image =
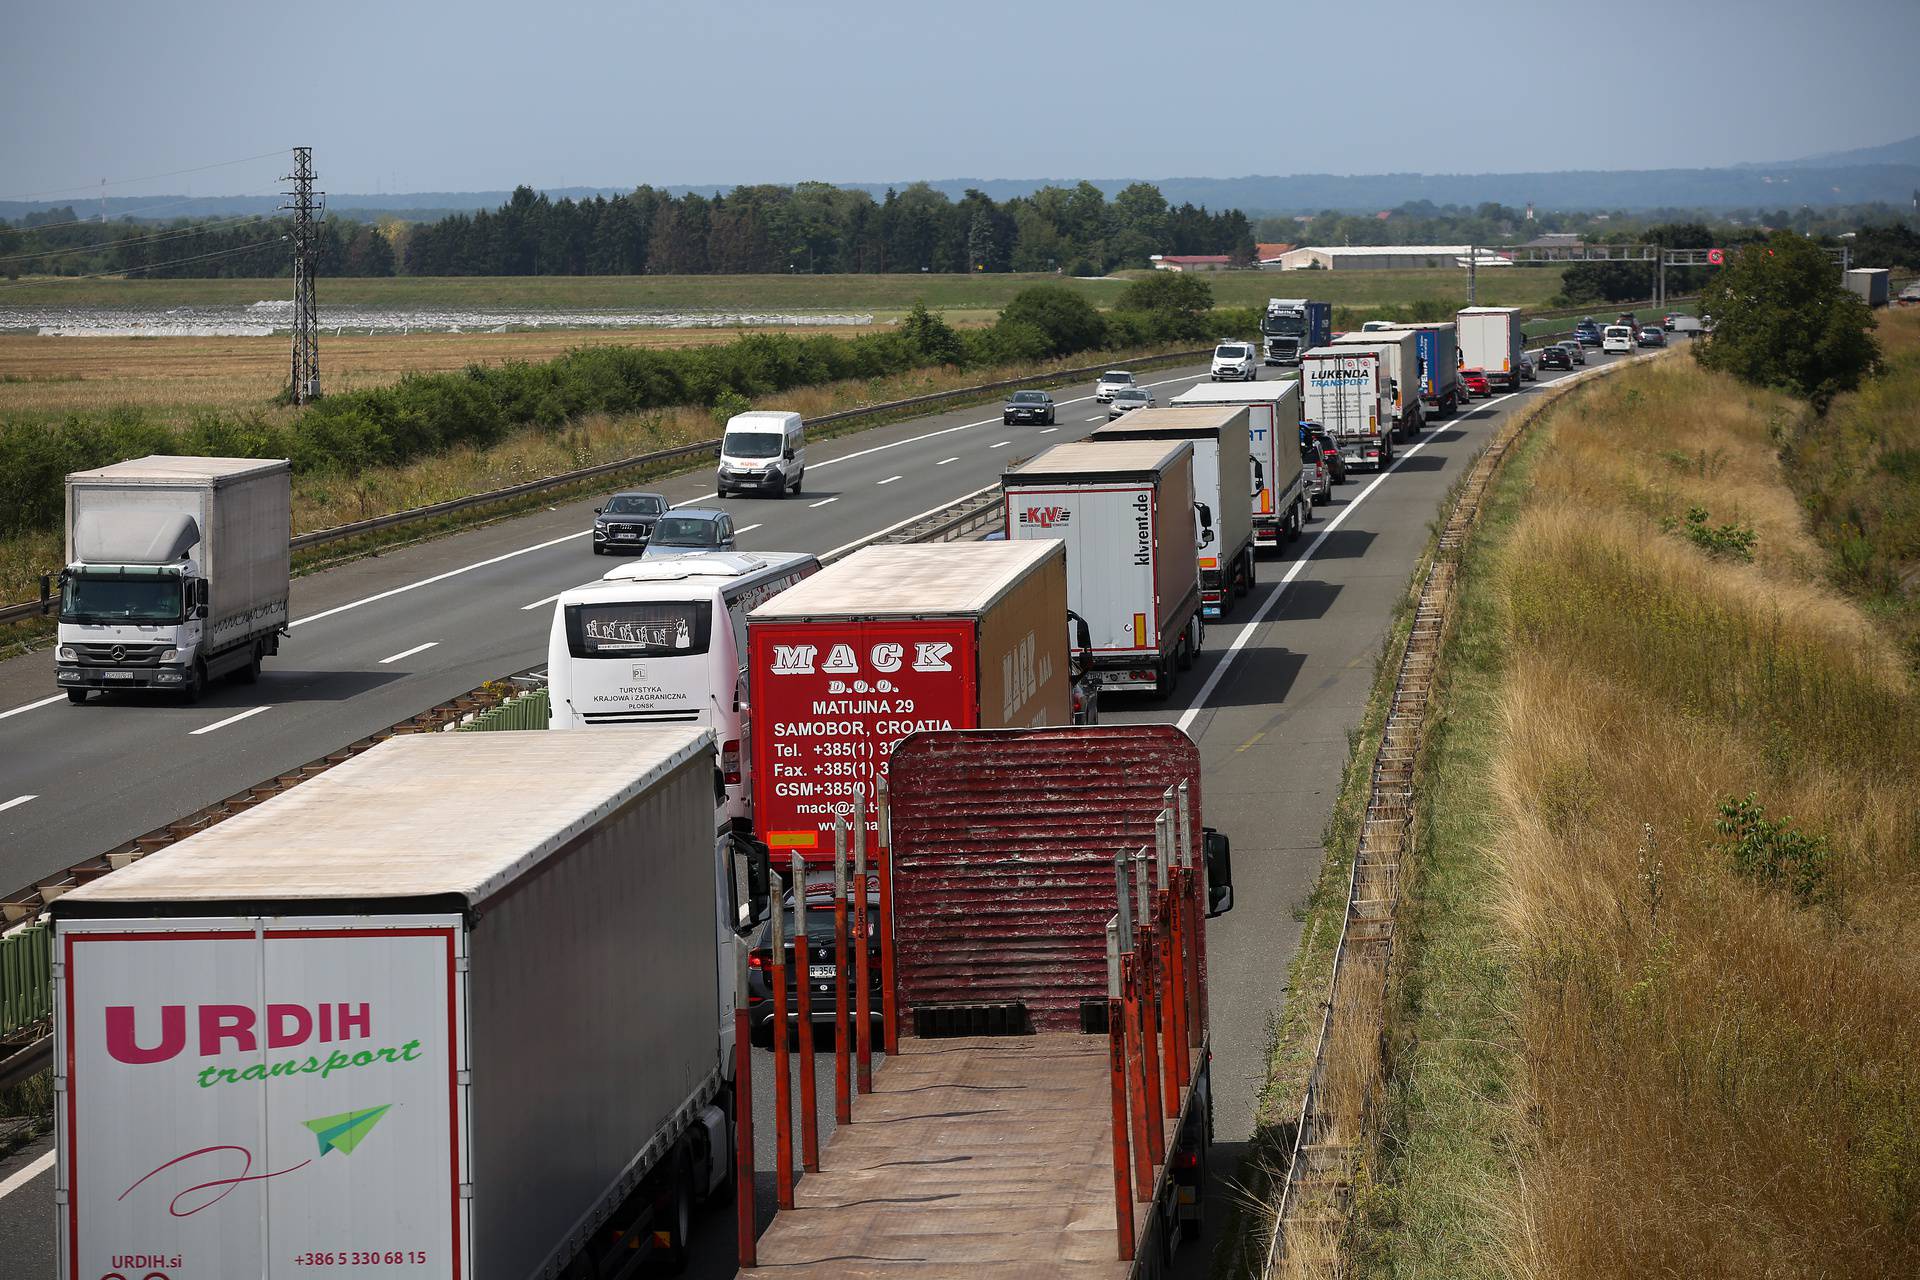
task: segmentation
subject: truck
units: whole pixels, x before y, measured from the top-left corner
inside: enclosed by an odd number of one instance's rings
[[[1112,441],[1188,441],[1193,447],[1192,473],[1196,503],[1211,513],[1212,540],[1199,550],[1202,613],[1208,619],[1224,618],[1238,599],[1249,595],[1257,577],[1250,501],[1239,500],[1242,493],[1257,497],[1256,466],[1249,439],[1249,409],[1243,405],[1191,405],[1140,410],[1096,430],[1091,439],[1096,444]]]
[[[1056,445],[1003,475],[1006,537],[1016,545],[1058,541],[1066,550],[1068,606],[1089,628],[1088,679],[1099,688],[1143,690],[1160,696],[1170,693],[1203,644],[1199,556],[1213,539],[1214,514],[1195,499],[1195,447],[1189,440],[1095,440]]]
[[[1369,347],[1380,351],[1384,360],[1383,370],[1389,380],[1396,440],[1406,441],[1418,434],[1424,427],[1424,402],[1420,390],[1422,368],[1418,335],[1409,329],[1341,334],[1330,345],[1341,346]]]
[[[1512,391],[1519,389],[1521,377],[1521,357],[1524,346],[1521,310],[1514,307],[1469,307],[1458,312],[1456,318],[1460,362],[1463,367],[1482,369],[1490,383]]]
[[[1304,352],[1325,344],[1331,339],[1331,303],[1297,299],[1268,299],[1261,323],[1264,347],[1264,362],[1268,365],[1299,365]]]
[[[770,1274],[820,1280],[885,1271],[860,1259],[909,1259],[899,1273],[936,1280],[1035,1275],[1064,1280],[1147,1280],[1202,1231],[1209,1204],[1206,1164],[1213,1135],[1206,928],[1233,905],[1230,841],[1204,826],[1198,747],[1173,725],[915,733],[896,748],[891,761],[891,905],[880,924],[896,956],[888,1002],[890,1051],[798,1187],[803,1208],[775,1213],[740,1280]],[[1117,886],[1115,850],[1137,855],[1119,863],[1128,897]]]
[[[1321,427],[1338,447],[1348,469],[1367,466],[1382,471],[1393,461],[1393,407],[1383,356],[1376,347],[1328,345],[1308,352],[1302,358],[1302,420]]]
[[[1845,273],[1845,287],[1863,299],[1869,307],[1883,307],[1889,305],[1890,291],[1890,273],[1888,269],[1853,268]]]
[[[686,1255],[693,1202],[731,1191],[733,1006],[740,915],[728,890],[736,861],[714,837],[712,737],[703,727],[659,727],[586,733],[402,734],[160,851],[64,894],[50,906],[54,971],[59,1276],[275,1277],[388,1273],[456,1280],[592,1273],[639,1254]]]
[[[1301,398],[1297,379],[1251,385],[1198,384],[1172,398],[1172,406],[1231,405],[1247,407],[1253,490],[1250,504],[1255,547],[1260,549],[1277,548],[1282,540],[1296,540],[1311,517],[1311,497],[1295,443],[1298,438]]]
[[[1459,384],[1458,371],[1461,366],[1458,350],[1456,322],[1405,324],[1371,321],[1364,326],[1365,332],[1396,333],[1409,330],[1416,336],[1421,400],[1434,417],[1451,417],[1466,395]]]
[[[263,659],[276,653],[289,622],[290,467],[287,460],[153,455],[71,474],[65,478],[65,567],[61,570],[55,681],[73,703],[85,703],[91,690],[169,691],[194,701],[218,678],[231,673],[247,684],[257,680]]]
[[[878,786],[891,746],[918,729],[1068,725],[1071,715],[1067,547],[1054,537],[1039,541],[877,545],[863,548],[755,607],[747,616],[749,711],[756,832],[784,866],[795,851],[813,865],[831,861],[834,818],[863,811],[872,832]]]

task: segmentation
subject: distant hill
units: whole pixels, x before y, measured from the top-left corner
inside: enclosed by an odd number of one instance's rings
[[[1827,168],[1869,165],[1920,165],[1920,134],[1903,140],[1870,147],[1859,148],[1766,165],[1743,165],[1739,168]]]

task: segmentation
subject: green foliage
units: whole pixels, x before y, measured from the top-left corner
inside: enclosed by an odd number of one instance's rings
[[[996,326],[1028,326],[1045,336],[1044,356],[1059,356],[1102,347],[1107,339],[1107,323],[1098,310],[1083,296],[1062,286],[1041,284],[1024,290],[1015,296],[1002,311]]]
[[[1703,365],[1728,372],[1750,383],[1781,389],[1809,399],[1822,413],[1835,394],[1854,389],[1878,365],[1879,349],[1870,333],[1875,323],[1864,301],[1843,288],[1837,266],[1825,251],[1801,236],[1783,232],[1741,251],[1714,277],[1703,294],[1700,307],[1714,318],[1715,332],[1709,341],[1695,345],[1695,355]]]
[[[1720,803],[1714,829],[1724,838],[1718,848],[1736,872],[1771,889],[1786,890],[1802,908],[1831,902],[1835,892],[1830,876],[1831,852],[1826,840],[1794,830],[1787,819],[1769,820],[1751,792],[1743,799],[1730,797]]]
[[[1128,285],[1116,302],[1116,313],[1155,313],[1160,317],[1161,337],[1167,340],[1201,340],[1209,331],[1209,313],[1213,308],[1213,289],[1201,276],[1183,272],[1155,271]]]
[[[1688,509],[1683,521],[1666,520],[1662,523],[1666,531],[1680,533],[1702,550],[1717,557],[1750,562],[1753,558],[1753,549],[1757,541],[1757,533],[1749,526],[1727,523],[1716,526],[1708,525],[1709,514],[1706,509],[1695,506]],[[1682,454],[1681,462],[1691,466],[1693,460]]]
[[[916,301],[901,323],[900,333],[928,363],[947,365],[960,365],[965,363],[965,350],[958,334],[943,318],[929,311],[923,302]]]

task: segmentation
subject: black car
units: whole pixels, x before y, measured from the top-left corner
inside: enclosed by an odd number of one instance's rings
[[[1038,390],[1021,390],[1013,393],[1003,406],[1003,425],[1009,425],[1019,422],[1038,422],[1051,425],[1056,421],[1056,407],[1049,394]]]
[[[833,1025],[836,1012],[836,939],[832,884],[809,883],[807,907],[810,1013],[815,1027]],[[749,951],[748,986],[748,1014],[754,1037],[770,1042],[773,1017],[771,923],[761,924]],[[880,903],[877,885],[870,879],[867,908],[870,1011],[877,1031],[882,1012],[881,959],[878,926]],[[797,1027],[798,1010],[793,938],[793,905],[790,892],[783,903],[783,936],[786,941],[787,1019]],[[853,1019],[857,1000],[852,973],[848,984],[849,1022]],[[848,928],[850,936],[854,929],[853,908],[849,903]],[[849,965],[856,963],[850,950]]]
[[[1573,364],[1571,354],[1563,347],[1556,344],[1546,346],[1541,349],[1539,363],[1542,368],[1572,369]]]
[[[592,533],[592,545],[595,554],[623,551],[644,551],[648,545],[656,522],[668,509],[668,503],[661,494],[648,492],[624,492],[612,495],[602,507],[595,508],[595,521]]]
[[[1340,449],[1323,427],[1313,423],[1303,423],[1300,430],[1303,443],[1311,442],[1317,447],[1329,470],[1330,484],[1344,484],[1347,479],[1346,461]]]

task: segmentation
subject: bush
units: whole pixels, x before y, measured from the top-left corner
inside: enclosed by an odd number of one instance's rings
[[[1715,319],[1712,339],[1693,348],[1701,364],[1728,372],[1752,384],[1777,388],[1809,399],[1822,414],[1835,395],[1855,389],[1879,364],[1879,348],[1870,334],[1875,322],[1865,302],[1842,286],[1837,267],[1825,251],[1802,236],[1781,231],[1762,243],[1744,247],[1712,280],[1702,295],[1701,308]]]
[[[1737,873],[1769,888],[1784,889],[1803,907],[1830,901],[1833,893],[1829,871],[1832,854],[1825,840],[1793,830],[1788,820],[1768,820],[1752,792],[1743,799],[1729,797],[1720,804],[1714,828],[1724,839],[1719,848]]]
[[[1056,357],[1097,349],[1106,344],[1107,322],[1088,300],[1074,291],[1058,285],[1040,285],[1021,291],[1004,308],[995,326],[1028,325],[1045,336],[1046,349],[1038,355]]]
[[[1209,284],[1197,276],[1186,273],[1156,270],[1129,285],[1122,293],[1116,304],[1116,312],[1109,323],[1141,314],[1152,315],[1159,340],[1203,340],[1209,332],[1209,315],[1213,307],[1213,292]]]

